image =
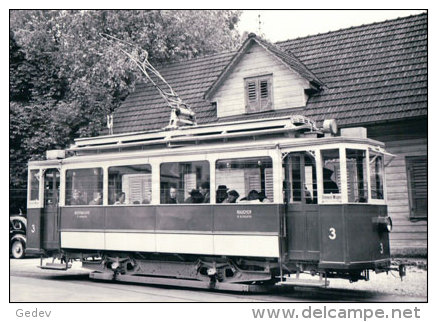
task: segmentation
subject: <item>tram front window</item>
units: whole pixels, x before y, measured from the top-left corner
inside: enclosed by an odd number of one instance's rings
[[[103,195],[103,170],[100,168],[89,168],[87,169],[75,169],[66,171],[66,198],[65,205],[88,205],[96,196],[98,194]]]
[[[196,203],[210,203],[210,186],[209,179],[210,167],[208,161],[194,161],[190,162],[171,162],[161,164],[160,173],[161,197],[160,195],[161,204],[180,204],[185,203],[189,204]]]
[[[341,202],[341,191],[340,168],[340,160],[339,149],[330,149],[328,150],[322,150],[321,153],[322,162],[323,180],[323,202]]]
[[[128,165],[109,167],[108,172],[108,204],[111,205],[136,204],[149,204],[151,201],[152,189],[151,166],[146,164],[139,165]]]
[[[272,159],[269,157],[257,157],[255,158],[224,159],[216,161],[216,203],[227,203],[246,202],[250,203],[273,202],[273,182]]]
[[[367,181],[366,151],[364,150],[346,149],[347,180],[348,184],[348,202],[353,202],[364,203],[368,201],[368,197],[367,188],[368,190]]]

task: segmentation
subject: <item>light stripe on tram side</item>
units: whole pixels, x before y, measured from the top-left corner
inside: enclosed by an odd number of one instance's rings
[[[116,251],[151,252],[170,253],[193,254],[237,256],[274,257],[279,257],[279,237],[272,235],[240,235],[234,234],[230,235],[222,234],[193,234],[157,233],[93,232],[63,231],[61,234],[61,248],[96,249]]]

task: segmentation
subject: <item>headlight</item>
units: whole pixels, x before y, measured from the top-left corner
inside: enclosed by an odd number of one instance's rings
[[[386,229],[389,232],[391,232],[393,227],[392,221],[391,217],[387,216],[389,217],[385,217]]]
[[[379,217],[373,218],[372,222],[374,222],[377,226],[378,230],[382,232],[391,232],[393,227],[392,221],[391,217],[387,216],[385,217]]]

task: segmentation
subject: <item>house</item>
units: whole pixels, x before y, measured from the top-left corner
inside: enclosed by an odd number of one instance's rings
[[[391,235],[391,247],[395,254],[423,255],[427,253],[427,36],[427,13],[279,42],[273,45],[251,33],[237,52],[229,52],[157,66],[159,71],[180,96],[196,113],[198,124],[281,117],[294,114],[307,116],[319,123],[325,119],[336,119],[340,128],[366,127],[368,137],[385,142],[387,151],[396,155],[386,169],[388,209],[394,223],[394,230]],[[135,132],[164,128],[168,123],[170,111],[156,90],[148,84],[138,84],[135,90],[114,114],[113,133]]]

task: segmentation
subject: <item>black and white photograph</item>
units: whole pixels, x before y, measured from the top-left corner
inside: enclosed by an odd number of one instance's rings
[[[9,300],[12,318],[63,318],[56,304],[161,303],[252,303],[236,315],[252,319],[288,318],[295,319],[421,319],[420,305],[428,303],[428,10],[311,10],[53,9],[9,9]],[[112,316],[107,305],[105,320],[124,318],[121,311]],[[211,319],[233,318],[224,310]],[[369,309],[356,305],[369,302]],[[187,313],[198,307],[187,305]]]

